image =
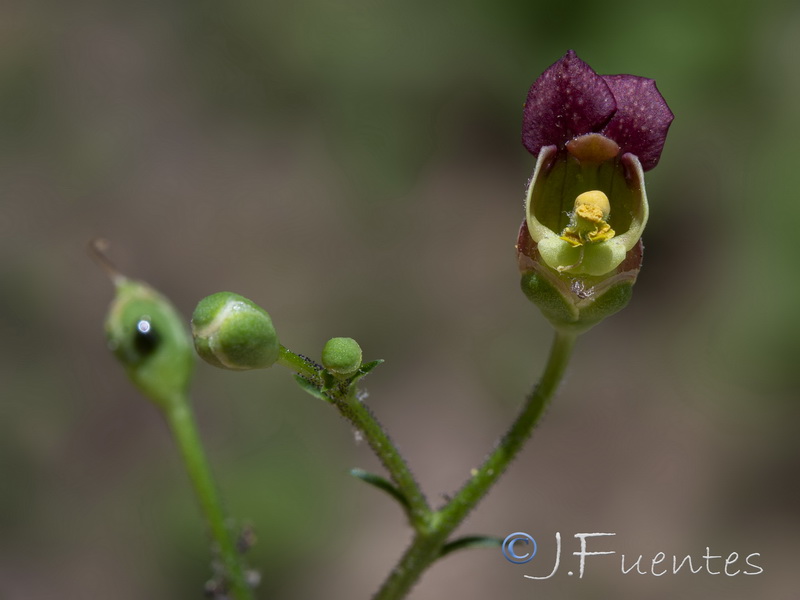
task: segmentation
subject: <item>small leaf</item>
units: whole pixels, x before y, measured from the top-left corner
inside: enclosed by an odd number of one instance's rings
[[[376,367],[386,361],[380,359],[367,363],[363,364],[359,369],[357,373],[351,378],[350,383],[354,383],[368,374]]]
[[[329,403],[331,402],[331,398],[326,395],[320,388],[318,385],[307,379],[299,375],[295,375],[294,378],[299,387],[314,397]]]
[[[392,483],[383,477],[354,467],[350,472],[351,475],[365,482],[374,486],[388,494],[401,504],[407,512],[410,508],[409,503],[400,490],[395,487]]]
[[[478,535],[465,536],[449,542],[443,546],[440,552],[440,558],[459,550],[473,548],[489,548],[500,547],[503,541],[501,538]]]

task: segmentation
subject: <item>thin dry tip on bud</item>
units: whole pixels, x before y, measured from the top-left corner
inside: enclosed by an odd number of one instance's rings
[[[104,270],[111,280],[114,285],[118,285],[126,279],[125,277],[108,257],[107,252],[110,246],[110,242],[104,238],[95,238],[89,242],[88,249],[90,257]]]

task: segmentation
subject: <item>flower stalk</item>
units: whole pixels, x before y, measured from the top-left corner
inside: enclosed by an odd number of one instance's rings
[[[193,413],[187,399],[178,397],[162,411],[175,440],[213,542],[213,548],[221,567],[220,571],[221,581],[215,582],[215,586],[223,593],[234,600],[253,600],[253,593],[248,583],[244,566],[236,545],[235,537],[229,526],[197,429]]]

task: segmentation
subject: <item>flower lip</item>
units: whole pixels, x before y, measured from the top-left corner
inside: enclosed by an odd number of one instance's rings
[[[537,157],[543,146],[554,145],[562,150],[571,139],[590,133],[599,133],[617,143],[621,154],[630,153],[638,156],[644,171],[655,167],[659,159],[673,115],[656,87],[654,80],[631,75],[599,75],[571,49],[539,77],[530,88],[524,108],[522,139],[524,146]]]

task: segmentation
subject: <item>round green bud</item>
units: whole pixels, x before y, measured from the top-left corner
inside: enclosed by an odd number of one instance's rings
[[[322,364],[328,371],[337,376],[343,377],[347,377],[356,373],[361,365],[362,359],[362,350],[356,341],[351,338],[340,337],[331,339],[326,342],[322,352]]]
[[[270,367],[278,359],[280,344],[269,314],[251,300],[230,292],[220,292],[207,297],[200,301],[192,315],[192,330],[196,351],[205,361],[216,367],[234,370],[245,370]]]

